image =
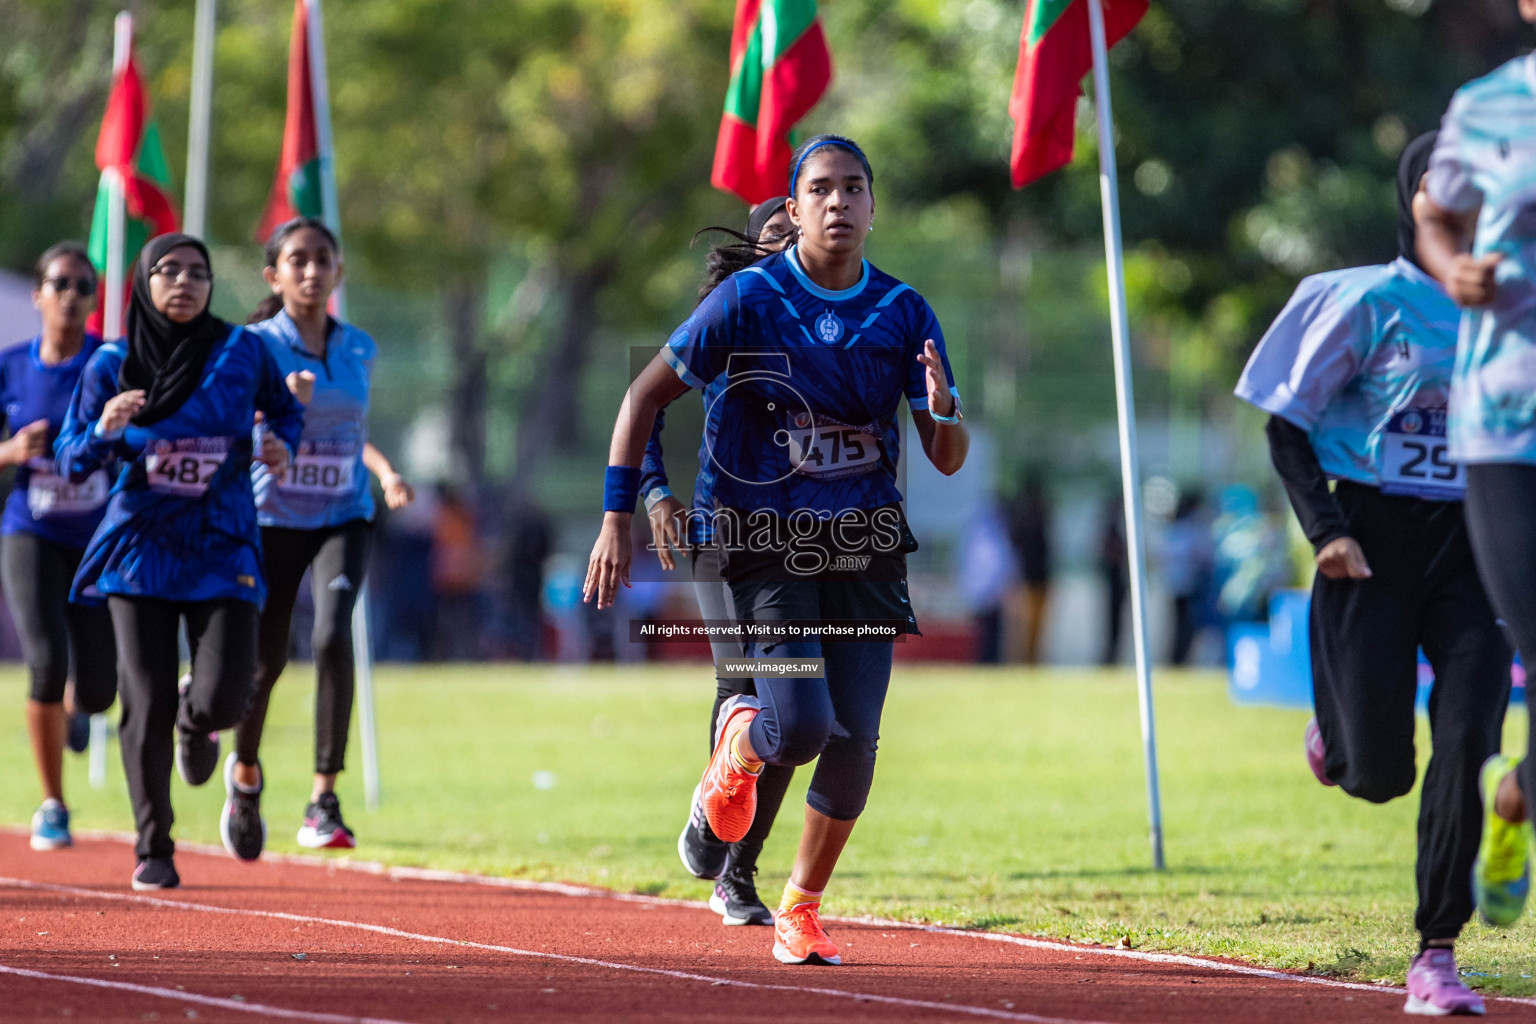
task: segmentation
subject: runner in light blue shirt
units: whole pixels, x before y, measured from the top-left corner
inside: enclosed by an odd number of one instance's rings
[[[1418,651],[1422,646],[1436,673],[1429,714],[1435,743],[1420,795],[1417,869],[1419,950],[1408,971],[1410,1013],[1481,1013],[1484,1003],[1459,977],[1452,945],[1474,909],[1470,877],[1482,812],[1476,796],[1477,766],[1498,748],[1510,680],[1510,654],[1478,575],[1462,519],[1462,470],[1448,458],[1445,426],[1459,312],[1441,285],[1418,265],[1411,207],[1423,181],[1435,139],[1431,132],[1405,146],[1398,172],[1399,256],[1392,263],[1321,274],[1305,279],[1253,353],[1236,389],[1237,396],[1270,413],[1269,435],[1273,460],[1317,556],[1310,608],[1310,648],[1315,719],[1307,725],[1305,749],[1317,780],[1374,803],[1406,795],[1414,785]]]
[[[272,293],[250,326],[306,405],[303,430],[293,462],[281,476],[258,466],[252,470],[270,596],[260,618],[255,700],[236,732],[236,748],[225,760],[226,800],[221,818],[221,839],[232,854],[247,861],[260,857],[266,832],[259,809],[262,783],[259,749],[271,691],[286,665],[293,608],[306,570],[311,571],[315,611],[313,647],[317,676],[314,782],[296,841],[309,848],[352,848],[356,841],[342,818],[334,787],[337,774],[343,770],[355,685],[352,614],[366,574],[371,525],[375,510],[368,472],[379,476],[389,508],[403,508],[414,496],[410,486],[368,439],[367,421],[376,345],[364,331],[329,317],[327,304],[343,273],[340,249],[332,232],[316,219],[296,218],[277,227],[265,247],[265,275]]]
[[[1463,310],[1450,405],[1451,454],[1467,465],[1466,520],[1478,565],[1491,599],[1529,666],[1536,657],[1536,404],[1536,55],[1514,59],[1457,91],[1445,115],[1429,171],[1426,192],[1417,207],[1420,257]],[[1528,802],[1536,792],[1536,730],[1532,730],[1525,759],[1495,754],[1482,771],[1483,829],[1473,880],[1478,909],[1491,924],[1510,924],[1522,914],[1530,886]],[[1536,23],[1536,0],[1519,0],[1519,13],[1527,23]]]

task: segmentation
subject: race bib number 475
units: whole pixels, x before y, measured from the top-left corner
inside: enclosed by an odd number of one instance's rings
[[[1402,410],[1391,418],[1383,439],[1381,466],[1381,486],[1384,493],[1406,495],[1436,500],[1460,500],[1463,496],[1465,478],[1461,466],[1449,460],[1446,433],[1446,409],[1440,408]]]
[[[154,491],[186,497],[200,497],[205,494],[210,482],[227,459],[231,445],[230,437],[154,441],[146,453],[145,462],[149,485]]]
[[[881,459],[880,442],[875,436],[861,429],[820,416],[815,417],[814,422],[807,411],[790,416],[786,428],[789,455],[797,473],[825,479],[859,475],[876,469]]]

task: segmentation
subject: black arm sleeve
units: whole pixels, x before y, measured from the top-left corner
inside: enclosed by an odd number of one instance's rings
[[[1342,510],[1330,487],[1305,431],[1281,417],[1271,416],[1266,425],[1271,457],[1304,533],[1316,551],[1335,539],[1349,535],[1348,526]]]

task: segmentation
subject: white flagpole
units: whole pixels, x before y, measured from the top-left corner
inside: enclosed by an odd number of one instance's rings
[[[197,0],[196,7],[192,85],[189,124],[188,156],[183,224],[187,233],[199,238],[205,237],[209,167],[209,149],[217,0]]]
[[[1109,286],[1126,530],[1129,559],[1135,656],[1154,869],[1161,870],[1165,867],[1148,630],[1146,618],[1147,592],[1136,426],[1128,333],[1128,321],[1105,30],[1101,0],[1086,0],[1088,5],[1097,119],[1101,193]]]
[[[103,315],[103,330],[108,339],[120,338],[123,332],[126,230],[125,184],[118,170],[114,168],[105,171],[109,193],[107,240],[106,293]],[[114,43],[113,70],[114,78],[124,70],[130,58],[133,36],[133,16],[125,10],[117,15],[114,24]]]
[[[341,237],[338,190],[336,181],[321,0],[304,0],[307,6],[308,46],[324,219],[339,241]],[[377,809],[381,804],[380,775],[375,696],[372,675],[371,633],[365,581],[359,587],[352,620],[365,802],[368,811]],[[346,316],[345,285],[334,292],[335,313],[341,320]]]

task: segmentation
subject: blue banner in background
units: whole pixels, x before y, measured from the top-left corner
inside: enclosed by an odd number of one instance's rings
[[[1270,599],[1268,623],[1235,623],[1227,631],[1227,661],[1229,672],[1229,696],[1235,704],[1270,706],[1301,710],[1312,710],[1312,683],[1308,624],[1310,600],[1309,591],[1279,591]],[[1424,714],[1434,675],[1421,649],[1418,656],[1418,711]],[[1517,658],[1512,669],[1511,704],[1525,703],[1525,672]]]

